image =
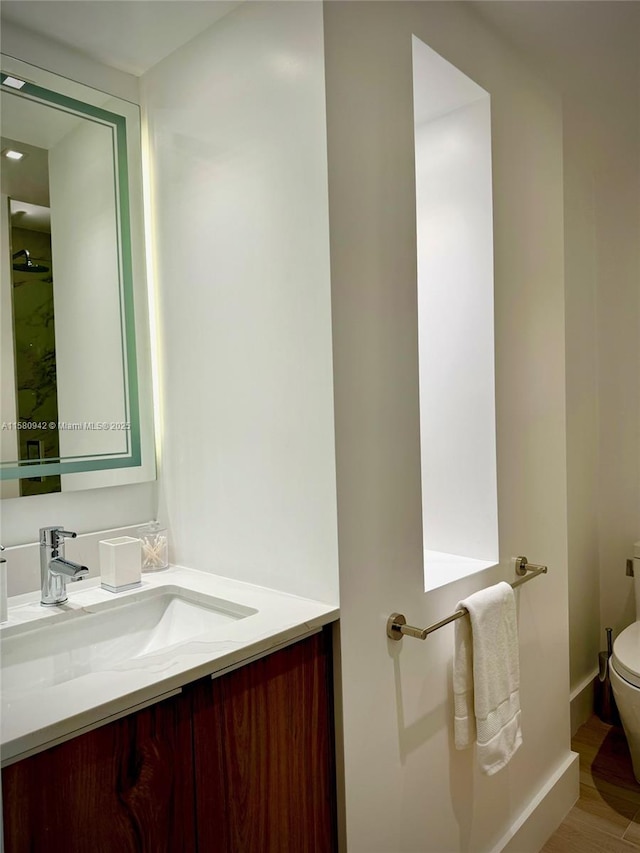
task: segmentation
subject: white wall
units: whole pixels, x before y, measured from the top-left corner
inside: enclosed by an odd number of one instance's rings
[[[593,677],[600,649],[605,648],[600,630],[600,578],[598,504],[598,362],[596,341],[597,313],[597,268],[595,222],[595,191],[591,158],[591,146],[587,143],[586,128],[573,108],[565,101],[563,117],[564,129],[565,269],[567,400],[567,472],[568,476],[570,661],[572,690],[577,690]]]
[[[143,102],[153,160],[153,197],[162,351],[163,436],[160,517],[170,525],[173,561],[328,601],[337,599],[337,553],[331,357],[327,179],[322,10],[319,3],[245,3],[142,77]]]
[[[382,851],[485,851],[501,849],[565,767],[572,767],[573,778],[561,798],[548,798],[557,813],[514,851],[537,851],[577,795],[577,774],[569,748],[569,669],[568,664],[562,185],[562,130],[559,98],[525,69],[516,56],[460,3],[326,3],[325,24],[340,566],[341,640],[347,834],[351,853]],[[425,596],[421,593],[422,551],[418,393],[415,215],[410,37],[415,34],[490,92],[492,104],[496,311],[496,367],[500,540],[501,557],[519,552],[552,566],[549,575],[526,586],[520,601],[520,651],[524,744],[511,765],[491,778],[474,770],[472,753],[453,750],[451,682],[452,635],[446,627],[422,643],[411,639],[392,645],[385,637],[385,621],[391,610],[403,610],[412,624],[425,625],[447,615],[464,595],[508,574],[491,570]]]
[[[593,678],[598,650],[605,648],[604,628],[612,625],[616,634],[634,618],[632,581],[625,576],[625,560],[640,532],[640,340],[639,329],[640,269],[640,162],[637,154],[640,149],[640,6],[636,3],[596,2],[572,3],[477,3],[476,8],[516,43],[523,56],[562,93],[563,117],[567,402],[567,475],[569,530],[569,589],[572,692],[576,692]]]
[[[640,114],[638,93],[640,86],[639,57],[636,53],[636,65],[619,83],[616,97],[611,99],[599,129],[600,135],[594,171],[595,204],[596,304],[596,340],[597,354],[599,463],[597,484],[601,603],[601,645],[605,625],[613,625],[615,634],[634,619],[634,599],[632,581],[625,576],[625,558],[632,556],[632,543],[640,538],[640,296]]]
[[[640,16],[635,4],[615,4],[598,3],[581,5],[584,25],[606,34],[599,51],[595,51],[589,73],[576,80],[570,67],[550,67],[554,77],[563,88],[566,288],[567,417],[571,657],[571,685],[575,691],[594,673],[598,651],[605,648],[605,627],[613,626],[614,636],[635,618],[632,579],[625,577],[625,559],[631,555],[633,542],[640,538],[640,239],[640,98],[640,55],[637,49]]]
[[[156,482],[136,484],[89,490],[74,494],[58,494],[6,499],[0,504],[1,538],[4,545],[10,546],[37,541],[39,527],[59,523],[80,533],[111,528],[118,528],[150,519],[156,515]],[[138,82],[136,78],[95,62],[84,55],[11,25],[2,23],[2,50],[6,54],[134,102],[138,100]]]

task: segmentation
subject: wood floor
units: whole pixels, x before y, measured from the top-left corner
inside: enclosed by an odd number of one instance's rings
[[[579,729],[572,741],[572,749],[580,754],[580,798],[565,820],[543,848],[541,853],[631,853],[640,851],[640,786],[634,778],[627,744],[621,727],[603,724],[597,716],[593,717]]]

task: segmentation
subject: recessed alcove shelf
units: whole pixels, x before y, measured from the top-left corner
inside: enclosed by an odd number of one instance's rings
[[[498,563],[498,537],[495,413],[491,133],[490,94],[414,36],[413,47],[419,343],[422,503],[426,591]]]
[[[486,569],[493,567],[497,561],[487,561],[435,551],[425,550],[424,555],[425,577],[425,591],[435,589]]]

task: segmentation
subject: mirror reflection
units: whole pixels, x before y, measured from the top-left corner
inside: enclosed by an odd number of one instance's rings
[[[59,445],[53,278],[49,208],[10,198],[12,266],[13,331],[14,341],[16,412],[18,421],[26,427],[17,431],[18,459],[25,460],[57,459],[60,455]],[[27,495],[61,491],[61,475],[53,474],[47,477],[28,477],[21,482],[22,494]],[[55,428],[41,429],[39,423],[55,424]],[[11,150],[18,150],[14,142]],[[2,139],[3,151],[6,140]]]

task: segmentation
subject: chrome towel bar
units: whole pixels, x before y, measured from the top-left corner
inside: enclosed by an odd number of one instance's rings
[[[405,615],[398,613],[392,613],[387,622],[387,637],[393,640],[401,640],[404,635],[424,640],[427,636],[445,625],[465,616],[469,611],[465,608],[461,608],[449,616],[423,629],[407,625]],[[547,573],[547,566],[528,563],[527,557],[521,556],[513,559],[516,574],[521,576],[510,584],[513,589],[542,574]]]

